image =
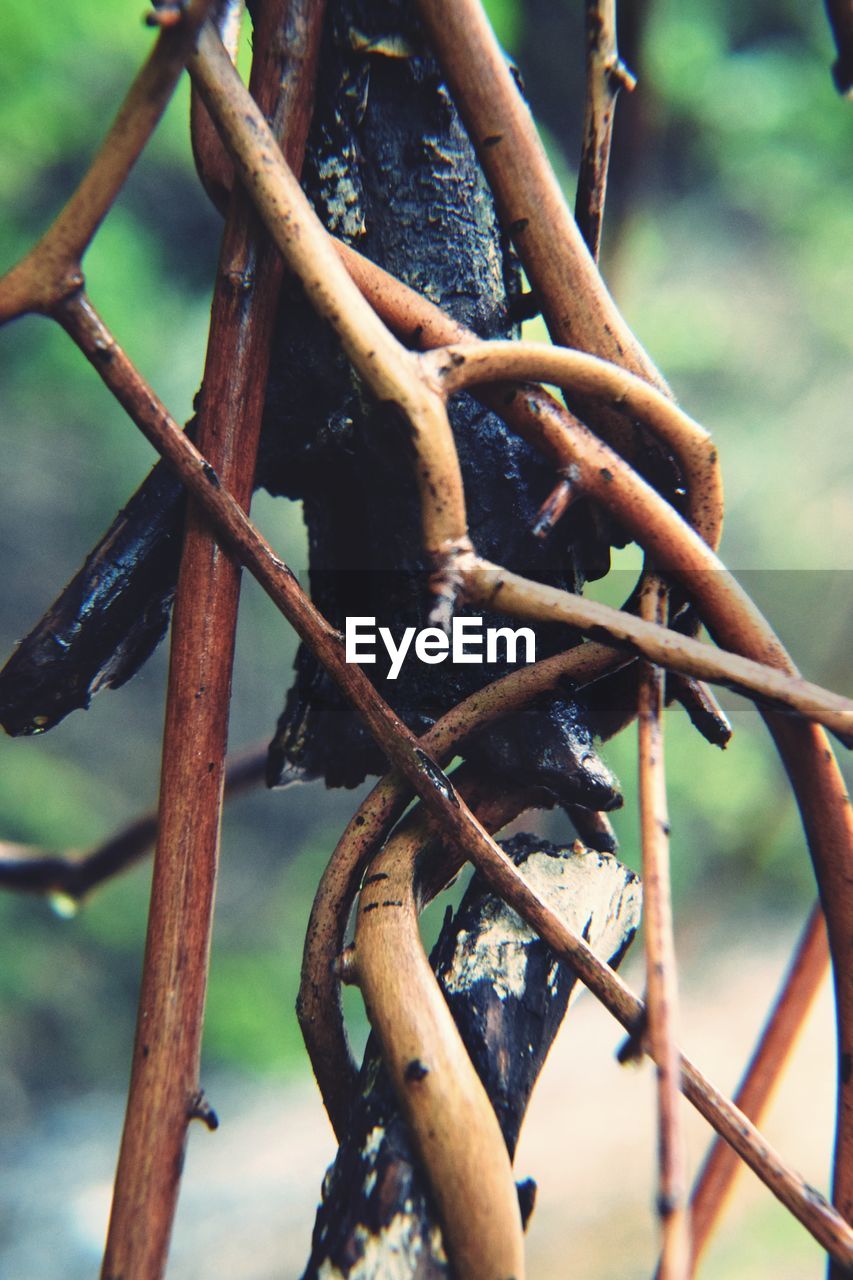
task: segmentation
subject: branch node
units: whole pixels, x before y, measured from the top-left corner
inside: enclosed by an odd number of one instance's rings
[[[191,1100],[187,1114],[188,1121],[199,1120],[211,1131],[217,1130],[219,1126],[219,1117],[207,1099],[203,1090],[201,1088]]]

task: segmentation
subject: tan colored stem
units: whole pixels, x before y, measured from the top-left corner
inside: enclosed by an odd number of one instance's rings
[[[419,0],[420,13],[497,201],[505,225],[512,236],[533,289],[542,300],[553,341],[612,360],[663,389],[665,382],[631,333],[605,287],[545,155],[533,121],[478,0]]]
[[[680,1110],[680,1064],[677,1046],[677,973],[673,931],[669,860],[669,833],[665,773],[663,720],[664,698],[664,673],[662,669],[642,662],[639,677],[638,728],[639,787],[646,969],[647,1038],[657,1071],[658,1139],[658,1212],[660,1217],[662,1246],[660,1280],[684,1280],[690,1259],[685,1214],[685,1156],[683,1127]],[[646,577],[640,595],[640,617],[648,622],[664,624],[667,614],[667,590],[655,574]]]
[[[190,132],[193,157],[198,175],[209,198],[223,216],[227,213],[229,198],[234,185],[234,171],[232,162],[197,90],[193,87],[191,91]],[[240,32],[245,8],[243,0],[216,0],[211,17],[232,63],[236,63],[239,45]]]
[[[424,1164],[440,1218],[447,1252],[458,1280],[494,1280],[525,1275],[522,1225],[510,1158],[493,1106],[472,1064],[420,942],[414,886],[414,863],[432,831],[423,817],[395,835],[370,865],[359,901],[355,948],[357,980],[374,1030],[379,1037],[384,1062]],[[504,813],[497,819],[480,810],[488,825],[503,825]],[[409,1069],[413,1062],[425,1069],[414,1082]]]
[[[609,404],[617,412],[639,420],[677,456],[686,474],[688,520],[711,543],[721,530],[722,488],[716,448],[709,433],[658,390],[617,365],[583,353],[539,343],[484,341],[474,346],[458,345],[424,354],[420,361],[447,395],[485,383],[514,379],[549,381],[591,399]],[[543,401],[528,403],[529,414],[522,433],[558,467],[576,466],[579,483],[586,493],[620,515],[644,546],[669,506],[610,447],[576,422],[569,425]],[[674,551],[668,547],[664,556],[655,550],[655,561],[668,570]],[[719,562],[711,558],[704,567],[720,569]]]
[[[509,615],[542,621],[561,622],[574,627],[606,644],[614,644],[665,668],[728,687],[755,700],[782,707],[827,726],[847,737],[853,729],[853,701],[771,666],[714,647],[603,604],[520,577],[485,561],[471,557],[460,565],[465,598],[476,605]]]

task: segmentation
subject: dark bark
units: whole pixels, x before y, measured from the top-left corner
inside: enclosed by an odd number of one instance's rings
[[[424,51],[411,6],[399,0],[336,0],[329,5],[315,114],[305,162],[304,183],[325,225],[485,337],[513,336],[512,307],[520,285],[516,261],[498,224],[490,193],[434,61]],[[415,489],[403,425],[372,403],[339,351],[336,339],[291,283],[285,287],[273,358],[257,481],[275,494],[303,500],[310,540],[311,595],[332,623],[342,628],[346,615],[371,615],[398,635],[406,625],[425,626],[430,605]],[[0,720],[10,734],[49,728],[103,687],[116,686],[132,675],[163,635],[174,586],[181,492],[161,467],[157,467],[78,575],[0,674]],[[544,463],[493,414],[465,395],[453,405],[452,418],[468,497],[472,538],[480,553],[519,572],[574,591],[609,567],[608,536],[582,499],[544,543],[530,532],[553,479]],[[295,679],[271,749],[270,783],[323,775],[329,784],[351,786],[386,767],[381,754],[310,653],[300,649]],[[497,770],[546,782],[564,802],[602,810],[620,802],[613,780],[594,755],[589,717],[579,706],[561,698],[507,723],[468,748],[468,754]],[[414,730],[423,731],[450,705],[506,669],[501,666],[408,663],[397,681],[386,681],[381,661],[370,672],[383,695]],[[565,627],[538,626],[537,657],[566,648],[578,638]]]
[[[510,1155],[514,1153],[520,1128],[535,1082],[565,1014],[576,978],[525,925],[475,877],[455,915],[447,920],[430,959],[469,1054],[494,1105]],[[348,1135],[323,1183],[323,1200],[316,1219],[312,1252],[304,1280],[326,1274],[370,1280],[392,1274],[431,1280],[451,1275],[433,1205],[386,1074],[371,1042],[368,1046],[360,1078],[361,1088]],[[609,856],[580,849],[558,849],[530,836],[518,836],[503,845],[571,926],[586,937],[598,954],[617,965],[633,937],[639,918],[639,883],[636,876]],[[527,1180],[518,1186],[524,1222],[532,1209],[536,1185]]]

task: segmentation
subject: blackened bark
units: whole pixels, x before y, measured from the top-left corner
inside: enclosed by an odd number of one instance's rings
[[[500,899],[496,899],[476,876],[455,915],[446,922],[430,959],[469,1054],[494,1106],[511,1156],[533,1088],[565,1013],[577,979]],[[316,1220],[311,1257],[304,1278],[358,1276],[362,1280],[406,1274],[421,1280],[437,1280],[451,1274],[433,1204],[387,1077],[372,1042],[366,1053],[350,1130],[323,1184],[323,1198]],[[529,836],[517,836],[503,846],[571,928],[585,936],[600,957],[618,966],[640,921],[639,879],[610,856],[581,848],[560,849]],[[535,1188],[529,1181],[518,1186],[525,1223],[532,1207]]]
[[[411,4],[398,0],[332,0],[328,9],[315,114],[304,167],[304,186],[327,227],[485,337],[513,337],[512,306],[520,274],[476,158],[431,55],[426,54]],[[309,308],[298,284],[285,286],[275,343],[257,480],[273,493],[303,500],[309,535],[312,597],[333,624],[342,628],[347,615],[371,615],[398,635],[405,626],[426,626],[430,602],[420,536],[419,507],[403,425],[373,403],[339,351],[335,335]],[[176,573],[179,492],[159,466],[50,613],[20,647],[0,677],[0,720],[11,734],[48,728],[102,687],[120,684],[138,667],[163,634]],[[473,541],[483,555],[531,577],[574,591],[609,566],[609,544],[582,501],[545,543],[532,536],[536,513],[553,482],[548,467],[499,420],[467,395],[458,397],[451,416],[466,487]],[[297,658],[295,679],[271,749],[269,779],[273,783],[322,775],[330,785],[354,785],[386,763],[327,675],[303,647]],[[563,801],[601,810],[619,802],[615,784],[593,753],[587,715],[562,698],[507,723],[468,748],[466,753],[498,771],[546,782]],[[368,669],[383,695],[414,730],[421,732],[457,700],[507,670],[502,665],[426,665],[414,661],[391,683],[380,665]],[[569,628],[537,626],[537,658],[567,648],[579,638]],[[117,541],[124,546],[120,575],[113,564]],[[487,625],[507,621],[487,614]]]

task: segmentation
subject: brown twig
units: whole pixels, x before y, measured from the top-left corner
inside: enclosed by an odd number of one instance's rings
[[[826,974],[829,958],[825,922],[820,906],[816,903],[804,928],[791,961],[785,980],[736,1094],[734,1104],[755,1123],[759,1123],[798,1036],[818,989]],[[696,1269],[723,1208],[739,1168],[739,1163],[730,1146],[718,1140],[711,1147],[693,1190],[690,1203],[691,1241],[691,1276]]]
[[[722,490],[716,449],[709,433],[654,387],[615,364],[581,352],[530,342],[481,342],[473,345],[461,344],[428,352],[420,357],[423,366],[447,395],[481,384],[509,379],[554,381],[592,401],[606,402],[619,413],[640,421],[677,456],[688,478],[687,518],[708,544],[721,532]],[[528,401],[527,414],[510,422],[558,468],[575,465],[575,479],[587,494],[620,515],[640,541],[641,530],[648,536],[663,523],[663,510],[669,507],[616,452],[575,420],[568,422],[563,414],[553,412],[548,397]],[[656,562],[669,569],[671,551],[655,554]],[[654,513],[646,509],[647,495],[653,495]],[[712,559],[706,563],[718,570],[719,562]]]
[[[102,145],[82,181],[46,233],[27,255],[0,280],[0,325],[26,312],[50,313],[56,304],[82,286],[81,262],[85,252],[160,119],[195,44],[198,30],[205,20],[212,0],[188,0],[177,23],[161,30],[154,48],[134,81]]]
[[[65,898],[76,904],[81,902],[98,886],[137,863],[151,850],[157,835],[157,814],[155,810],[139,816],[93,848],[83,851],[48,851],[28,845],[0,842],[0,889]],[[266,745],[250,748],[228,760],[225,777],[224,798],[230,799],[260,784],[265,777]]]
[[[669,675],[666,684],[666,698],[668,706],[672,701],[677,701],[683,706],[695,728],[712,744],[724,748],[732,738],[732,727],[726,715],[713,693],[705,684],[692,678],[678,675]]]
[[[587,47],[585,109],[583,128],[583,141],[574,217],[594,261],[598,262],[609,164],[615,103],[620,89],[633,90],[637,81],[619,57],[616,35],[616,0],[586,0],[586,41]]]
[[[188,1121],[198,1112],[200,1051],[218,858],[224,769],[240,576],[239,564],[223,554],[202,510],[190,501],[174,611],[154,871],[131,1078],[102,1273],[106,1280],[153,1280],[164,1272],[177,1199]],[[280,258],[264,236],[259,248],[257,219],[244,191],[235,187],[222,243],[197,425],[198,445],[242,509],[251,501],[264,401],[264,389],[281,271]],[[317,6],[308,0],[283,0],[265,5],[251,84],[264,110],[275,110],[282,76],[277,37],[286,17],[290,18],[310,51],[297,94],[311,98],[321,29]],[[305,134],[290,142],[292,162],[300,165]],[[286,132],[291,121],[279,115],[277,123]]]
[[[658,1149],[659,1180],[657,1202],[662,1231],[661,1280],[683,1280],[687,1273],[689,1252],[685,1213],[684,1135],[680,1112],[680,1065],[677,1047],[677,985],[669,865],[669,830],[665,775],[663,721],[664,699],[664,672],[644,662],[640,668],[638,708],[639,790],[644,898],[647,1027],[645,1031],[657,1069]],[[667,590],[655,573],[645,579],[639,602],[640,616],[646,621],[664,624],[667,614]]]

